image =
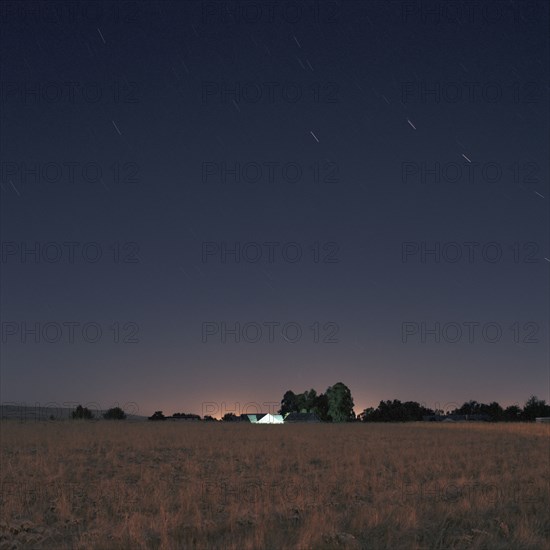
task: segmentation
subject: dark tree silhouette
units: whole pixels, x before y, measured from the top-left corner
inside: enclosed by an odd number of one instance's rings
[[[181,413],[177,412],[179,413],[175,413],[171,416],[174,418],[177,418],[193,420],[201,420],[200,415],[195,414],[191,413]]]
[[[315,398],[311,412],[316,413],[320,420],[325,421],[329,421],[328,413],[329,407],[328,398],[327,394],[321,393]]]
[[[281,402],[281,407],[279,410],[279,414],[285,415],[285,414],[293,412],[299,412],[298,405],[298,400],[296,395],[293,391],[289,390],[285,392],[285,393]]]
[[[504,410],[503,415],[503,420],[508,422],[513,421],[521,421],[522,410],[519,406],[515,405],[510,405]]]
[[[72,413],[72,418],[75,419],[85,419],[89,420],[94,418],[94,416],[91,411],[87,408],[80,405],[78,405],[74,411]]]
[[[550,417],[550,405],[546,404],[545,400],[540,400],[533,394],[526,402],[523,409],[522,420],[533,421],[538,417]]]
[[[353,409],[354,403],[350,390],[345,384],[338,382],[327,389],[326,393],[328,402],[328,418],[333,422],[347,422],[355,420],[355,414]]]
[[[359,421],[363,422],[372,421],[373,419],[373,414],[376,410],[372,407],[363,410],[358,416]]]
[[[350,390],[343,383],[339,382],[333,386],[329,387],[326,393],[317,394],[316,390],[312,388],[301,393],[296,394],[290,390],[286,391],[281,402],[281,406],[278,412],[284,416],[288,413],[315,413],[320,420],[325,421],[333,421],[337,422],[355,420],[355,415],[353,409],[353,401]],[[329,410],[332,405],[332,417]]]
[[[166,417],[164,416],[162,411],[156,411],[152,416],[147,419],[154,421],[166,420]]]
[[[467,401],[459,408],[454,410],[452,414],[467,415],[487,415],[491,421],[498,421],[503,420],[504,412],[501,406],[496,402],[491,402],[490,404],[480,403],[474,400]]]
[[[115,407],[107,410],[103,415],[104,419],[111,420],[122,420],[126,419],[126,415],[124,411],[119,407]]]
[[[377,409],[371,408],[366,409],[359,415],[359,419],[364,422],[395,422],[418,421],[422,420],[424,416],[433,415],[434,411],[423,406],[416,402],[412,401],[403,402],[395,399],[393,400],[381,401]]]

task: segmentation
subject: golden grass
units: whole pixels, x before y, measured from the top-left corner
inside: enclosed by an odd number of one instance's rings
[[[178,549],[182,548],[265,549],[467,549],[542,549],[550,547],[550,453],[549,426],[533,424],[373,424],[268,426],[214,423],[88,422],[83,421],[33,422],[1,421],[1,495],[0,548]]]

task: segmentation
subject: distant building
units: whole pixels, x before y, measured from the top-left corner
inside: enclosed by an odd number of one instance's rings
[[[284,423],[283,416],[279,414],[272,414],[268,413],[268,414],[262,416],[262,417],[257,419],[257,423],[260,424],[282,424]]]
[[[550,417],[536,417],[535,421],[539,423],[550,423]]]
[[[321,422],[318,416],[313,412],[293,412],[291,413],[287,413],[284,417],[284,422],[287,423],[305,422],[308,423],[317,423]]]
[[[278,414],[264,413],[257,413],[255,414],[251,414],[241,415],[242,420],[246,420],[242,417],[246,417],[247,421],[254,424],[284,424],[283,416]]]

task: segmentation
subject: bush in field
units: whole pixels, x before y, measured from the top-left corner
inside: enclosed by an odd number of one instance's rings
[[[166,420],[166,418],[162,411],[157,411],[150,417],[147,418],[150,420],[157,421],[162,420]]]
[[[85,419],[89,420],[94,418],[94,416],[91,411],[87,408],[80,405],[78,405],[76,409],[72,413],[72,419]]]
[[[107,412],[103,414],[104,419],[111,420],[122,420],[126,419],[126,415],[124,411],[119,407],[115,407],[107,410]]]

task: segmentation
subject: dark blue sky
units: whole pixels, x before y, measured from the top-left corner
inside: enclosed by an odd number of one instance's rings
[[[285,390],[324,389],[340,380],[350,387],[359,411],[385,398],[415,399],[431,407],[472,399],[521,404],[532,393],[549,400],[549,71],[548,4],[544,2],[205,2],[5,2],[2,8],[1,232],[2,402],[137,403],[141,412],[204,411],[202,403],[235,404],[279,402]],[[240,343],[229,331],[240,325]]]

